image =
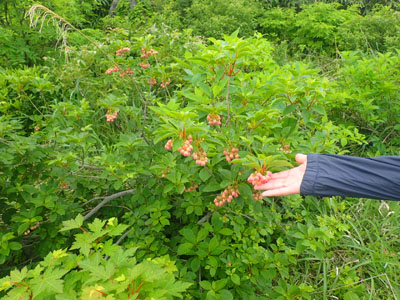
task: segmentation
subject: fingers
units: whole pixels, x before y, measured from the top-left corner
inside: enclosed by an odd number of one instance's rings
[[[271,190],[266,191],[262,193],[262,196],[265,197],[280,196],[284,196],[299,193],[297,192],[295,187],[289,186],[291,187],[285,187],[277,189]]]
[[[262,190],[279,189],[287,186],[287,180],[285,179],[272,179],[267,182],[267,183],[259,185],[254,186],[255,189],[258,190]]]
[[[297,162],[300,164],[306,163],[307,161],[307,155],[301,154],[296,154],[296,158],[295,156]]]

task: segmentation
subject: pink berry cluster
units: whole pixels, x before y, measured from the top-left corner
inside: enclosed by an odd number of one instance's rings
[[[129,52],[130,50],[130,48],[125,47],[127,48],[123,48],[116,51],[116,55],[119,56],[125,56],[125,52]]]
[[[149,68],[150,66],[150,64],[145,62],[141,62],[140,64],[140,68],[141,67],[145,69]]]
[[[109,109],[106,115],[105,115],[108,123],[109,122],[114,122],[114,121],[117,117],[118,116],[118,112],[116,111],[115,110],[112,114],[111,111],[111,109]]]
[[[219,125],[223,124],[221,122],[221,117],[217,114],[213,113],[209,113],[211,114],[208,114],[207,119],[209,125]]]
[[[170,85],[170,80],[167,81],[163,80],[161,84],[160,84],[162,88],[165,88]]]
[[[193,140],[192,136],[190,134],[186,140],[185,140],[183,144],[178,150],[182,155],[186,157],[190,156],[191,151],[193,150],[193,146],[191,144]]]
[[[120,75],[121,78],[129,74],[133,74],[133,71],[129,69],[128,70],[121,72]]]
[[[262,196],[260,191],[256,191],[252,193],[253,199],[256,201],[261,201],[263,197]]]
[[[190,192],[194,191],[199,187],[197,186],[199,185],[195,184],[193,185],[192,185],[188,188],[185,187],[184,190],[186,192]]]
[[[290,149],[290,145],[286,145],[288,144],[284,145],[284,147],[281,147],[280,150],[281,151],[285,153],[292,153],[292,151]]]
[[[118,66],[114,66],[114,67],[108,69],[108,70],[104,73],[108,75],[115,72],[119,72],[121,70]]]
[[[231,160],[240,158],[240,155],[237,153],[239,152],[238,148],[234,147],[229,150],[229,151],[226,149],[224,149],[223,155],[224,153],[227,162],[230,162]]]
[[[173,145],[173,140],[171,139],[169,140],[168,140],[164,147],[165,149],[170,150],[172,149]]]
[[[208,160],[206,152],[202,151],[199,151],[192,154],[193,159],[197,162],[195,163],[202,166],[205,166],[208,161]]]
[[[228,186],[221,194],[214,199],[214,201],[215,205],[219,207],[225,204],[226,202],[230,203],[232,200],[240,195],[239,191],[237,187]]]
[[[273,173],[269,171],[268,170],[267,175],[264,175],[259,172],[255,172],[250,175],[247,180],[250,183],[254,186],[267,183],[269,181],[270,177],[272,174]]]
[[[147,48],[143,48],[141,49],[142,53],[141,57],[144,58],[148,58],[153,55],[158,54],[158,52],[156,50],[152,49],[151,48],[148,52],[146,49]]]
[[[31,232],[32,231],[38,228],[40,224],[39,220],[38,222],[34,223],[36,224],[32,226],[25,232],[24,233],[25,236],[29,235]]]
[[[148,83],[151,87],[152,86],[156,85],[157,83],[156,79],[153,77],[148,81]]]

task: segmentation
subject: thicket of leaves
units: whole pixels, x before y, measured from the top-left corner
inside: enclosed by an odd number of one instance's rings
[[[294,153],[332,153],[362,155],[399,154],[398,77],[394,67],[399,63],[399,53],[369,56],[356,52],[343,53],[328,77],[318,68],[300,61],[279,65],[272,55],[275,47],[260,35],[240,39],[237,32],[222,39],[202,39],[164,24],[136,33],[129,28],[110,28],[105,31],[85,30],[97,41],[96,46],[74,33],[70,44],[62,59],[48,58],[41,62],[44,66],[0,71],[0,236],[1,292],[5,299],[20,295],[26,299],[55,297],[72,299],[86,297],[112,299],[114,294],[129,299],[160,299],[160,287],[168,287],[166,299],[181,296],[188,299],[309,299],[335,297],[342,299],[360,299],[368,294],[370,298],[386,299],[398,294],[398,256],[393,254],[398,245],[398,206],[370,202],[344,201],[335,197],[324,199],[295,196],[259,200],[259,195],[246,180],[251,173],[283,170],[294,165]],[[231,202],[219,207],[214,202],[226,189],[233,195]],[[186,157],[182,153],[189,143],[193,148]],[[240,156],[227,159],[226,151]],[[195,161],[207,162],[203,167]]]

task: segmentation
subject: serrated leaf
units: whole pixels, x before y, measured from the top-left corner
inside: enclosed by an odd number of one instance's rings
[[[93,232],[97,232],[102,230],[106,222],[105,220],[101,220],[97,218],[92,222],[93,223],[88,224],[89,229]]]
[[[68,231],[74,229],[80,228],[83,224],[84,218],[81,214],[78,214],[75,219],[71,220],[64,221],[62,222],[63,226],[62,230],[61,228],[60,231]]]

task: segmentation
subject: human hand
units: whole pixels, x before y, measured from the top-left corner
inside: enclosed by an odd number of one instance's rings
[[[254,188],[258,190],[267,190],[261,194],[263,197],[274,196],[282,196],[300,193],[300,187],[305,173],[307,162],[307,155],[301,154],[296,154],[296,160],[300,165],[300,166],[284,171],[272,174],[269,181],[264,184],[256,185]]]

